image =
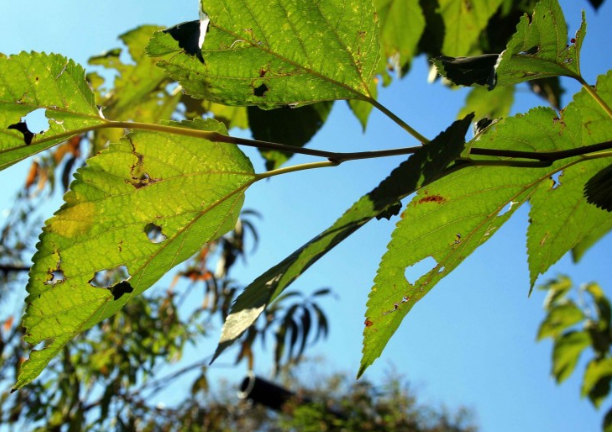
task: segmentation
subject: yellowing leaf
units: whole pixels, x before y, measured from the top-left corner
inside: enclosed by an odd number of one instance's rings
[[[77,178],[65,198],[66,203],[45,226],[30,275],[26,314],[23,320],[27,342],[35,345],[45,340],[46,348],[31,353],[30,360],[23,364],[15,389],[33,380],[60,349],[77,334],[115,313],[133,296],[142,293],[174,266],[191,257],[207,242],[217,238],[234,227],[244,198],[242,193],[255,179],[251,163],[238,148],[232,145],[214,143],[201,139],[150,132],[134,132],[87,162],[88,166],[78,171]],[[210,120],[196,122],[192,127],[219,131],[219,123]]]

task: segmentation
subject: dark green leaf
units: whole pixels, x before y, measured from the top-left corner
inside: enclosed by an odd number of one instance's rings
[[[556,340],[554,344],[552,358],[552,373],[558,384],[567,379],[573,372],[583,350],[589,347],[591,343],[591,339],[588,333],[584,331],[573,331],[563,335]]]
[[[333,102],[322,102],[293,109],[288,107],[272,110],[263,110],[257,107],[248,107],[248,121],[254,139],[284,144],[296,147],[304,147],[318,131],[326,121],[332,107]],[[264,149],[260,149],[260,153],[266,160],[266,168],[270,170],[278,168],[291,157],[292,153]]]
[[[610,383],[612,379],[612,358],[607,358],[603,359],[593,359],[587,366],[583,379],[582,396],[588,396],[594,406],[598,408],[603,400],[608,396],[610,389]]]
[[[609,212],[612,212],[612,165],[609,165],[600,171],[587,181],[584,188],[584,194],[588,202],[596,206]]]

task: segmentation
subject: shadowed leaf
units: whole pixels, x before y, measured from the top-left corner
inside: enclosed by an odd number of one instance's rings
[[[287,288],[291,283],[320,258],[342,241],[366,223],[381,214],[387,214],[389,207],[395,206],[400,199],[439,178],[445,170],[463,151],[465,135],[473,116],[456,122],[446,131],[441,134],[433,141],[425,146],[398,167],[374,190],[360,199],[342,216],[332,226],[252,282],[238,298],[224,325],[220,341],[215,354],[215,359],[224,350],[236,341],[244,331],[250,327],[269,304]]]

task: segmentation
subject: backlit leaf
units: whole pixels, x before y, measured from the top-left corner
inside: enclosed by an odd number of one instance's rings
[[[71,136],[79,134],[81,129],[102,125],[106,122],[96,106],[93,93],[85,79],[85,72],[82,67],[60,55],[31,53],[22,53],[7,57],[0,56],[0,170],[28,157],[66,140]],[[38,109],[44,109],[49,128],[45,131],[31,130],[24,120],[27,114]]]
[[[112,70],[117,73],[112,90],[101,96],[99,104],[104,106],[104,115],[110,119],[132,120],[140,122],[158,123],[162,120],[169,120],[182,96],[180,91],[170,92],[167,87],[170,81],[162,70],[156,66],[156,61],[145,56],[145,47],[153,34],[161,28],[157,26],[144,25],[123,34],[118,37],[127,47],[134,64],[125,63],[120,59],[121,49],[116,49],[89,59],[89,64],[101,66]],[[114,142],[120,139],[124,133],[121,129],[106,129],[97,132],[94,138],[95,151],[101,150],[109,142]]]
[[[609,163],[602,159],[584,161],[579,157],[560,160],[545,168],[479,167],[467,168],[447,176],[419,192],[404,212],[381,263],[369,298],[366,320],[369,324],[364,330],[364,352],[360,374],[381,354],[388,341],[412,307],[432,289],[443,277],[454,269],[481,244],[488,240],[519,206],[531,199],[531,224],[528,231],[529,261],[533,284],[536,277],[583,239],[597,226],[608,221],[610,214],[587,203],[582,194],[582,188],[590,176]],[[612,129],[603,109],[583,90],[566,109],[561,119],[553,109],[539,108],[531,110],[528,114],[501,120],[487,129],[467,146],[482,148],[533,151],[555,151],[571,149],[612,139]],[[428,258],[434,258],[428,271],[409,281],[405,275],[407,269]],[[562,194],[550,190],[552,184],[550,177],[562,171]],[[610,76],[600,78],[597,88],[604,99],[609,100],[607,88]],[[589,134],[583,132],[588,123]]]
[[[517,30],[498,59],[493,55],[486,55],[471,57],[441,57],[433,60],[439,73],[458,85],[486,85],[491,89],[497,85],[511,85],[526,81],[558,76],[580,78],[580,51],[586,32],[586,25],[584,14],[582,24],[575,37],[568,41],[567,28],[563,14],[557,0],[542,0],[537,3],[531,16],[524,15],[517,26]]]
[[[438,0],[441,15],[445,25],[442,53],[449,56],[464,56],[470,54],[482,31],[486,26],[490,17],[496,12],[503,0]]]
[[[30,359],[23,364],[15,389],[20,388],[35,378],[52,358],[77,334],[115,313],[131,298],[147,289],[174,266],[191,257],[207,242],[217,238],[234,227],[244,198],[242,193],[255,180],[251,163],[237,147],[184,136],[178,137],[152,132],[134,132],[88,161],[88,166],[79,170],[63,207],[47,222],[35,255],[29,281],[26,314],[23,320],[27,342],[34,345],[45,342],[45,348],[31,352]],[[207,130],[219,130],[218,122],[200,120],[194,126]],[[112,281],[114,274],[123,275],[117,283],[102,284],[105,275]],[[152,225],[160,230],[164,237],[151,237],[149,230]]]
[[[440,177],[444,171],[461,153],[464,147],[464,136],[473,117],[469,116],[465,119],[455,122],[450,128],[420,150],[397,168],[374,190],[360,199],[341,217],[329,228],[252,282],[238,298],[224,325],[220,341],[215,354],[215,359],[225,349],[238,339],[242,333],[252,325],[267,306],[272,301],[311,265],[342,241],[366,223],[376,217],[387,212],[389,208],[395,206],[399,200]]]
[[[572,40],[568,42],[568,33],[565,18],[557,0],[542,0],[537,3],[532,17],[523,16],[517,28],[517,32],[508,43],[506,50],[502,53],[497,70],[497,84],[502,85],[514,84],[525,81],[555,76],[580,77],[580,52],[586,31],[586,25],[584,11],[581,26]]]
[[[380,23],[380,40],[383,54],[385,58],[391,58],[393,63],[397,65],[399,69],[410,63],[416,52],[418,43],[425,28],[425,18],[418,0],[374,0],[374,5],[377,11]]]
[[[272,3],[255,0],[209,0],[202,2],[204,11],[210,16],[210,26],[202,49],[203,63],[195,56],[187,54],[170,33],[158,32],[147,48],[150,56],[165,56],[159,64],[173,78],[179,81],[187,93],[199,98],[229,105],[256,105],[265,108],[313,103],[317,101],[341,99],[366,99],[370,97],[369,84],[377,66],[380,53],[375,11],[371,2],[346,2],[339,0],[321,2],[314,0],[283,0]]]
[[[552,307],[549,311],[546,317],[540,326],[538,333],[537,340],[549,337],[555,338],[560,335],[566,329],[582,321],[585,317],[581,309],[577,307],[575,303],[571,301],[566,301],[568,302]]]
[[[531,199],[532,208],[530,213],[531,223],[528,230],[528,245],[529,265],[532,283],[569,250],[580,244],[583,240],[599,230],[600,226],[609,226],[612,214],[589,203],[584,196],[585,183],[602,169],[610,164],[610,160],[605,158],[576,164],[577,159],[561,161],[555,165],[561,173],[556,180],[550,180],[541,184]],[[549,134],[562,134],[559,136],[551,135],[555,140],[558,149],[574,148],[606,141],[612,139],[611,119],[586,91],[582,90],[564,110],[560,119],[552,121],[558,126],[553,128],[544,124],[540,127],[547,127]],[[600,97],[608,103],[612,104],[612,71],[607,74],[599,77],[596,88]],[[524,139],[532,139],[529,134],[524,134]]]

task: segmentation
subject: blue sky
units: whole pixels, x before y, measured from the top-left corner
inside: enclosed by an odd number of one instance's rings
[[[482,432],[598,430],[604,411],[598,412],[578,396],[582,370],[560,387],[550,377],[550,343],[535,343],[536,330],[544,315],[542,308],[543,294],[537,291],[528,299],[529,280],[525,250],[528,208],[524,207],[491,239],[413,309],[387,347],[382,357],[365,373],[368,378],[378,381],[392,368],[406,375],[424,400],[453,407],[464,405],[475,409]],[[336,168],[296,173],[258,183],[248,190],[245,207],[256,209],[265,217],[258,225],[261,237],[258,252],[233,275],[246,284],[331,224],[357,198],[372,189],[401,158],[348,163]],[[30,50],[62,53],[85,66],[87,57],[121,45],[116,36],[140,24],[170,25],[198,17],[196,0],[79,2],[66,0],[60,3],[38,1],[0,3],[0,25],[4,35],[0,42],[0,52],[7,54]],[[324,302],[332,321],[329,341],[319,345],[312,354],[325,355],[331,370],[343,370],[355,375],[359,365],[365,304],[379,262],[394,226],[394,220],[370,223],[311,268],[292,288],[308,291],[325,286],[332,287],[339,299]],[[451,91],[439,85],[425,85],[428,70],[425,58],[416,59],[409,77],[380,92],[381,102],[428,137],[433,137],[453,121],[466,96],[466,90]],[[373,112],[365,135],[344,102],[337,102],[327,123],[309,146],[337,151],[368,150],[416,144],[400,128],[378,112]],[[561,0],[573,35],[578,26],[581,8],[585,8],[589,25],[582,58],[582,71],[589,82],[612,66],[609,24],[612,20],[612,0],[608,0],[596,15],[586,0]],[[540,281],[566,272],[578,283],[596,280],[611,294],[612,282],[609,271],[612,236],[608,236],[592,249],[577,267],[566,256]],[[21,184],[27,162],[0,173],[0,185]],[[539,103],[523,86],[518,93],[513,112],[524,112]],[[252,149],[245,149],[259,171],[264,170],[262,160]],[[12,193],[5,190],[0,198],[0,210],[9,206]],[[310,158],[297,156],[290,163],[308,162]],[[270,365],[260,364],[257,372],[266,373]]]

